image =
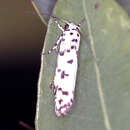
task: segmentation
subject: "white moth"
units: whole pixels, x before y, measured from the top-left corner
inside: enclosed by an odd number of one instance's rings
[[[44,54],[42,55],[49,54],[54,50],[57,49],[58,45],[60,45],[57,58],[57,63],[54,80],[51,84],[51,88],[53,89],[54,97],[55,111],[57,116],[66,115],[71,109],[74,102],[74,96],[76,79],[78,63],[78,59],[77,56],[79,48],[80,42],[80,26],[83,21],[83,20],[77,25],[73,23],[71,23],[65,20],[61,19],[65,24],[64,28],[60,25],[56,19],[58,19],[54,16],[52,16],[54,20],[57,24],[62,33],[55,45],[46,53],[42,53]]]

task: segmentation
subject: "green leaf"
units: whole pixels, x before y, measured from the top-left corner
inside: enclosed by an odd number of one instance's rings
[[[130,5],[130,1],[128,0],[116,0],[122,7],[123,5],[123,7],[128,13],[130,16],[130,7],[129,9]]]
[[[41,67],[38,85],[38,99],[37,103],[36,124],[36,130],[129,130],[130,126],[130,87],[130,79],[129,81],[130,73],[130,21],[128,16],[125,12],[115,1],[111,0],[83,0],[79,2],[79,0],[59,0],[56,5],[53,13],[58,17],[63,18],[76,24],[80,22],[83,17],[85,17],[86,21],[81,28],[81,41],[79,57],[79,64],[77,76],[75,98],[75,103],[70,113],[66,116],[60,117],[56,117],[54,110],[53,93],[49,86],[54,77],[55,70],[56,66],[56,59],[57,53],[55,52],[49,55],[41,57]],[[46,37],[44,45],[44,52],[47,52],[54,44],[61,33],[54,21],[50,20]]]

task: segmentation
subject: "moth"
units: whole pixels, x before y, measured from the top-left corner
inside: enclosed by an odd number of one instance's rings
[[[78,54],[80,43],[80,26],[84,21],[86,19],[84,19],[77,25],[71,22],[69,22],[63,19],[60,19],[61,21],[65,23],[65,26],[63,27],[58,23],[59,18],[55,17],[56,16],[51,16],[62,32],[62,33],[57,41],[54,45],[47,53],[43,53],[43,55],[49,54],[53,51],[59,47],[57,59],[57,63],[55,73],[54,79],[50,86],[53,90],[54,97],[55,111],[57,116],[65,115],[69,114],[68,113],[71,109],[74,102],[74,97],[76,80],[78,64]]]

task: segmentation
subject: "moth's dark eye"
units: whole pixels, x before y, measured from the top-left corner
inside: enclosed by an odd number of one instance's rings
[[[69,29],[69,25],[67,23],[64,28],[65,30]]]
[[[80,33],[80,29],[77,27],[76,26],[76,30]]]

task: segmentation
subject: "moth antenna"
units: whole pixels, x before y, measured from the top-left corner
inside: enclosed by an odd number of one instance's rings
[[[68,23],[69,23],[67,20],[59,18],[53,15],[49,16],[51,17],[55,20],[56,19],[63,22],[67,24]]]
[[[45,15],[52,17],[54,21],[58,20],[64,22],[64,23],[68,23],[68,21],[64,19],[59,18],[56,16],[52,14],[44,13],[42,14]]]
[[[85,16],[80,22],[78,25],[78,26],[82,26],[80,25],[84,24],[85,20]]]

